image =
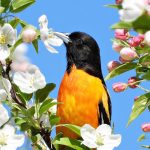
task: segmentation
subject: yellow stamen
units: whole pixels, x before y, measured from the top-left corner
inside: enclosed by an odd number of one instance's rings
[[[0,34],[0,44],[6,44],[6,36],[2,34]]]

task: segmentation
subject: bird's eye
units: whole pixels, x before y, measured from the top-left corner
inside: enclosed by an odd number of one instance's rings
[[[80,39],[76,39],[78,40],[75,40],[75,44],[78,45],[82,45],[83,43],[84,42]]]

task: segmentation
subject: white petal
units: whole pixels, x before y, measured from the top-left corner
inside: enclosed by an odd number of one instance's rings
[[[121,141],[121,135],[119,134],[115,134],[117,135],[111,135],[104,138],[104,144],[112,147],[116,147],[120,145]]]
[[[80,132],[81,132],[81,136],[84,140],[85,141],[89,141],[90,140],[94,142],[95,142],[96,138],[96,130],[91,126],[87,124],[86,123],[83,127],[82,125]]]
[[[7,111],[1,103],[0,105],[0,127],[9,120],[9,116]]]
[[[53,35],[52,37],[48,39],[48,43],[51,45],[56,46],[61,46],[63,43],[63,41],[59,38],[58,37]]]
[[[10,54],[10,52],[7,45],[5,44],[1,45],[3,44],[0,44],[0,62],[2,59],[2,61],[8,58]]]
[[[97,150],[113,150],[114,147],[109,146],[105,145],[102,145],[98,147]]]
[[[39,24],[40,28],[47,28],[48,26],[48,20],[46,15],[41,15],[43,16],[39,17]]]
[[[41,70],[37,69],[34,76],[34,83],[33,84],[34,88],[38,90],[39,89],[41,89],[45,87],[46,85],[45,77],[44,76],[40,71]]]
[[[7,38],[7,43],[11,45],[14,44],[14,43],[16,39],[16,32],[12,27],[10,24],[7,23],[6,22],[2,28],[3,35],[4,34]]]
[[[81,143],[90,148],[97,148],[99,146],[92,140],[85,140]]]
[[[21,134],[19,135],[15,134],[9,138],[7,142],[9,146],[10,145],[15,145],[16,148],[22,146],[24,142],[25,138],[25,136]]]
[[[0,92],[0,101],[2,101],[6,100],[7,96],[7,94],[5,90],[3,89],[1,89]]]
[[[4,89],[8,92],[6,93],[9,93],[11,89],[11,84],[9,80],[5,78],[2,78],[1,81],[2,84]]]
[[[54,48],[50,46],[47,40],[43,42],[45,43],[44,44],[48,50],[52,53],[58,53],[58,51]]]
[[[112,130],[110,126],[106,124],[103,124],[99,126],[96,130],[96,132],[103,136],[104,134],[104,136],[111,135]]]
[[[15,128],[12,126],[8,124],[7,124],[1,129],[6,135],[10,136],[14,135],[15,131]]]

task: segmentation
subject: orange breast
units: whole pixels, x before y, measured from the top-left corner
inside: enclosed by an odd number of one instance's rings
[[[62,103],[58,105],[57,114],[57,115],[61,117],[60,124],[67,124],[65,123],[74,124],[80,126],[84,125],[85,124],[89,124],[96,128],[98,125],[98,103],[100,102],[102,95],[103,86],[100,79],[95,77],[88,74],[82,70],[77,69],[73,67],[70,74],[66,73],[65,73],[64,77],[60,86],[58,97],[58,102]],[[67,136],[72,138],[76,138],[76,135],[71,132],[67,129],[63,127],[58,127],[56,132],[63,132],[64,136]]]

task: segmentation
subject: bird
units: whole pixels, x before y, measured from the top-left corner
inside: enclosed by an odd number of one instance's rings
[[[66,48],[66,52],[67,66],[62,80],[60,86],[57,99],[58,100],[57,113],[56,113],[60,118],[59,124],[71,124],[79,126],[83,126],[85,124],[89,124],[95,128],[96,128],[103,123],[110,125],[111,123],[111,102],[110,98],[103,76],[101,67],[100,52],[99,46],[94,38],[88,34],[84,32],[73,32],[68,35],[69,42],[64,42]],[[63,137],[68,137],[74,139],[79,139],[78,135],[69,129],[63,126],[58,126],[56,129],[56,133],[63,133]]]

